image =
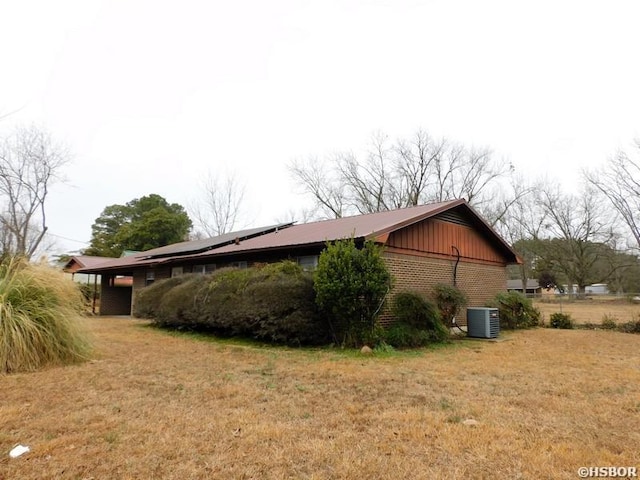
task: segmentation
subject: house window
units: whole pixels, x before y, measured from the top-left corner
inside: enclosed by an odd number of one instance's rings
[[[206,265],[194,265],[192,271],[194,273],[203,275],[205,274],[209,274],[216,270],[216,264],[208,264]]]
[[[236,262],[231,262],[229,266],[242,269],[246,269],[247,267],[247,262],[245,261],[238,261]]]
[[[171,278],[183,275],[184,271],[184,268],[181,266],[177,267],[172,267],[171,270]]]
[[[147,273],[146,271],[145,286],[151,285],[155,280],[155,272],[153,271],[148,271]]]
[[[303,256],[297,257],[297,262],[303,269],[308,271],[316,269],[318,264],[318,255],[311,255],[309,256]]]
[[[192,268],[192,273],[204,275],[206,272],[205,265],[194,265]]]

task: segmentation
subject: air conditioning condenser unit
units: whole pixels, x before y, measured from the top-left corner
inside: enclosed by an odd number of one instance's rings
[[[498,308],[483,308],[473,307],[471,308],[467,308],[467,334],[469,337],[482,338],[497,338],[499,335],[500,326]]]

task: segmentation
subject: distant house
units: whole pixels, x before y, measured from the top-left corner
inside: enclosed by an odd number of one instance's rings
[[[597,295],[605,295],[609,294],[609,291],[608,286],[609,285],[600,283],[601,284],[593,284],[585,287],[585,292],[586,294]]]
[[[128,257],[109,260],[98,265],[81,269],[83,273],[102,274],[101,315],[131,313],[131,294],[125,295],[112,281],[119,275],[133,276],[133,293],[158,280],[188,273],[207,274],[219,268],[231,266],[242,268],[255,264],[290,259],[310,269],[317,265],[319,255],[329,241],[353,237],[359,246],[369,239],[384,246],[384,258],[395,279],[394,291],[411,290],[430,294],[433,286],[438,283],[455,284],[469,296],[469,306],[482,306],[490,298],[507,287],[506,265],[520,262],[514,251],[463,199],[427,205],[296,225],[288,223],[235,232],[208,239],[179,243],[135,254]]]
[[[599,283],[598,284],[586,285],[584,293],[587,295],[607,295],[610,293],[607,284]],[[573,295],[578,295],[578,285],[568,285],[564,284],[563,287],[563,293],[567,293]]]
[[[543,289],[539,284],[538,280],[532,279],[527,279],[526,284],[524,291],[523,290],[522,279],[511,279],[507,281],[507,291],[514,291],[522,293],[529,297],[536,297],[541,295]]]

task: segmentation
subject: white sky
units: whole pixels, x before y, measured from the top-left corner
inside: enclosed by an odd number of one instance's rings
[[[186,206],[196,197],[198,181],[208,172],[236,171],[246,182],[251,225],[269,224],[305,203],[285,169],[293,158],[364,148],[375,130],[382,130],[392,138],[409,135],[420,128],[468,145],[487,146],[523,173],[560,178],[569,189],[578,182],[581,168],[600,165],[619,148],[630,148],[632,140],[640,135],[640,27],[640,2],[629,0],[480,1],[474,0],[268,0],[211,1],[93,0],[0,0],[0,114],[20,110],[0,122],[0,131],[19,123],[38,122],[68,144],[75,156],[66,171],[68,184],[55,187],[49,202],[49,229],[55,235],[89,242],[92,223],[105,206],[154,193]],[[58,239],[59,250],[75,250],[86,245]]]

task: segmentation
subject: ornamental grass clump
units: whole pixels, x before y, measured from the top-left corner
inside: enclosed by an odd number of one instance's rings
[[[0,264],[0,373],[6,373],[36,370],[47,365],[72,363],[88,359],[91,348],[87,336],[80,323],[80,314],[83,304],[82,295],[75,283],[68,279],[60,272],[44,264],[34,265],[18,259],[6,260]]]

